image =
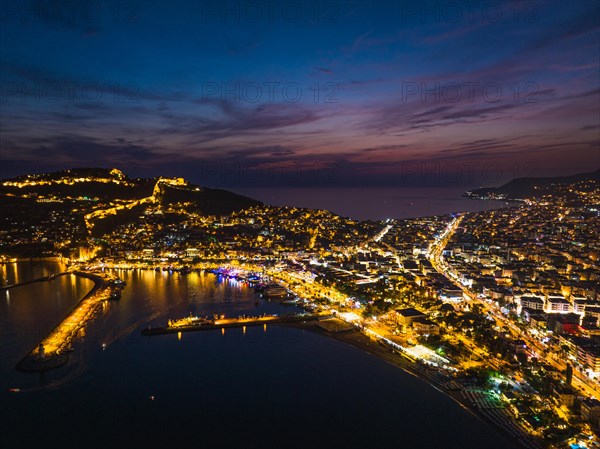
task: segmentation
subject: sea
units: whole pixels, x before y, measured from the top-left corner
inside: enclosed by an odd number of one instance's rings
[[[369,220],[402,219],[442,215],[459,212],[473,212],[507,207],[515,204],[496,200],[475,200],[462,196],[467,188],[458,186],[446,187],[367,187],[363,188],[351,187],[307,187],[297,188],[275,187],[253,187],[230,189],[238,193],[275,206],[290,206],[314,209],[323,209],[331,211],[339,215],[361,221]]]
[[[372,355],[334,339],[305,330],[275,325],[234,329],[154,336],[144,336],[139,332],[148,326],[166,325],[167,320],[192,315],[211,316],[216,313],[230,316],[296,312],[296,308],[262,300],[244,283],[207,273],[183,274],[149,270],[121,270],[116,273],[127,283],[120,300],[110,302],[76,339],[67,365],[44,373],[20,373],[14,367],[71,309],[93,285],[89,280],[69,275],[0,292],[0,448],[143,448],[172,447],[255,448],[352,448],[509,449],[513,447],[502,435],[431,385]],[[0,285],[6,285],[64,271],[65,265],[48,262],[22,262],[0,265]]]

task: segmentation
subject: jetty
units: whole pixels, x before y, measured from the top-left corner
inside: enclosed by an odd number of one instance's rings
[[[50,281],[59,277],[71,274],[73,273],[69,271],[65,271],[67,272],[62,272],[45,276],[38,278],[22,282],[16,283],[10,285],[0,286],[0,291],[8,290],[14,288],[34,283]]]
[[[121,290],[124,286],[123,282],[111,275],[100,272],[73,271],[72,274],[90,279],[94,282],[94,287],[82,298],[65,319],[56,326],[47,337],[42,340],[38,345],[17,364],[16,369],[20,371],[31,372],[44,371],[59,367],[68,361],[68,355],[72,342],[79,332],[97,313],[105,301],[118,298]]]
[[[272,324],[287,324],[318,320],[320,316],[312,314],[280,315],[242,316],[235,318],[223,318],[212,320],[194,317],[186,318],[172,322],[168,325],[163,327],[149,327],[141,331],[142,335],[150,336],[174,333],[185,332],[203,331],[219,329],[234,328]]]

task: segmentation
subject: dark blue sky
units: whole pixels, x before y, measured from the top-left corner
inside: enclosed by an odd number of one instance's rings
[[[78,166],[116,166],[133,175],[179,175],[207,185],[314,185],[495,184],[518,175],[554,175],[588,171],[600,167],[600,3],[593,1],[391,2],[292,1],[276,2],[177,2],[139,1],[91,2],[4,2],[0,10],[0,61],[1,65],[0,130],[1,176]]]

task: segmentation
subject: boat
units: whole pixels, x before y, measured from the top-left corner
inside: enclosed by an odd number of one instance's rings
[[[168,320],[168,327],[173,329],[189,327],[193,327],[210,325],[214,325],[215,321],[205,317],[191,316],[176,320]]]
[[[280,298],[286,296],[288,292],[287,291],[284,287],[274,284],[276,285],[269,285],[263,292],[264,295],[268,298]]]

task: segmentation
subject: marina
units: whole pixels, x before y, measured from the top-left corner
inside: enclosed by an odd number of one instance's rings
[[[0,397],[8,402],[1,418],[12,427],[21,415],[33,420],[40,412],[49,417],[40,424],[40,432],[47,434],[60,431],[57,441],[62,447],[72,447],[77,439],[87,439],[86,421],[93,413],[111,414],[120,421],[131,422],[141,418],[144,423],[135,428],[135,436],[116,437],[108,432],[100,432],[94,447],[181,445],[199,431],[208,436],[206,440],[217,447],[240,447],[247,441],[245,436],[257,426],[273,426],[288,434],[300,420],[313,432],[325,432],[322,441],[328,445],[388,447],[396,442],[398,429],[408,432],[404,442],[418,447],[442,447],[433,430],[447,436],[461,429],[475,436],[460,448],[506,449],[514,447],[461,407],[421,381],[367,352],[390,354],[388,350],[343,323],[325,316],[307,321],[267,322],[244,326],[243,322],[212,332],[175,331],[171,338],[148,338],[140,332],[149,325],[157,328],[189,316],[215,320],[215,316],[238,317],[280,316],[295,310],[276,301],[261,300],[258,307],[253,303],[259,295],[246,283],[195,270],[186,277],[158,273],[153,270],[109,270],[128,284],[122,291],[122,301],[112,302],[85,325],[85,337],[80,333],[72,341],[67,363],[58,368],[33,375],[16,371],[6,374]],[[36,305],[40,296],[51,298],[58,284],[40,282],[11,291],[11,304]],[[389,424],[390,431],[381,431],[374,442],[344,434],[348,419],[363,419],[371,425]],[[370,406],[351,406],[339,412],[339,422],[327,421],[328,409],[315,410],[314,403],[328,397],[341,403],[348,400],[350,390],[354,401]],[[97,404],[92,408],[76,409],[54,417],[52,401],[32,403],[34,398],[61,393],[66,402]],[[160,439],[164,425],[178,425],[190,416],[197,416],[199,403],[203,404],[202,423],[167,439]],[[369,411],[372,406],[384,411],[393,400],[407,404],[407,412],[388,413],[377,418]],[[74,298],[55,319],[59,323],[91,288],[87,279]],[[15,447],[33,447],[40,438],[27,432],[14,437]],[[26,346],[11,356],[10,368],[42,339],[31,338]],[[284,410],[270,400],[268,394],[275,391],[296,407]],[[240,401],[255,403],[263,411],[250,420]],[[65,300],[72,288],[69,280],[84,282],[80,277],[63,277]],[[227,432],[227,424],[232,418],[243,427],[238,433]],[[290,447],[309,447],[312,439],[309,434]],[[212,412],[224,404],[224,396],[236,398],[223,412]],[[177,411],[169,418],[154,407],[167,407]],[[416,418],[433,413],[442,424]],[[297,389],[301,384],[306,400],[298,402]],[[15,309],[8,308],[8,317],[13,319]],[[187,332],[183,339],[177,337],[177,332]],[[378,378],[376,386],[366,379]],[[196,389],[198,384],[212,387]]]

